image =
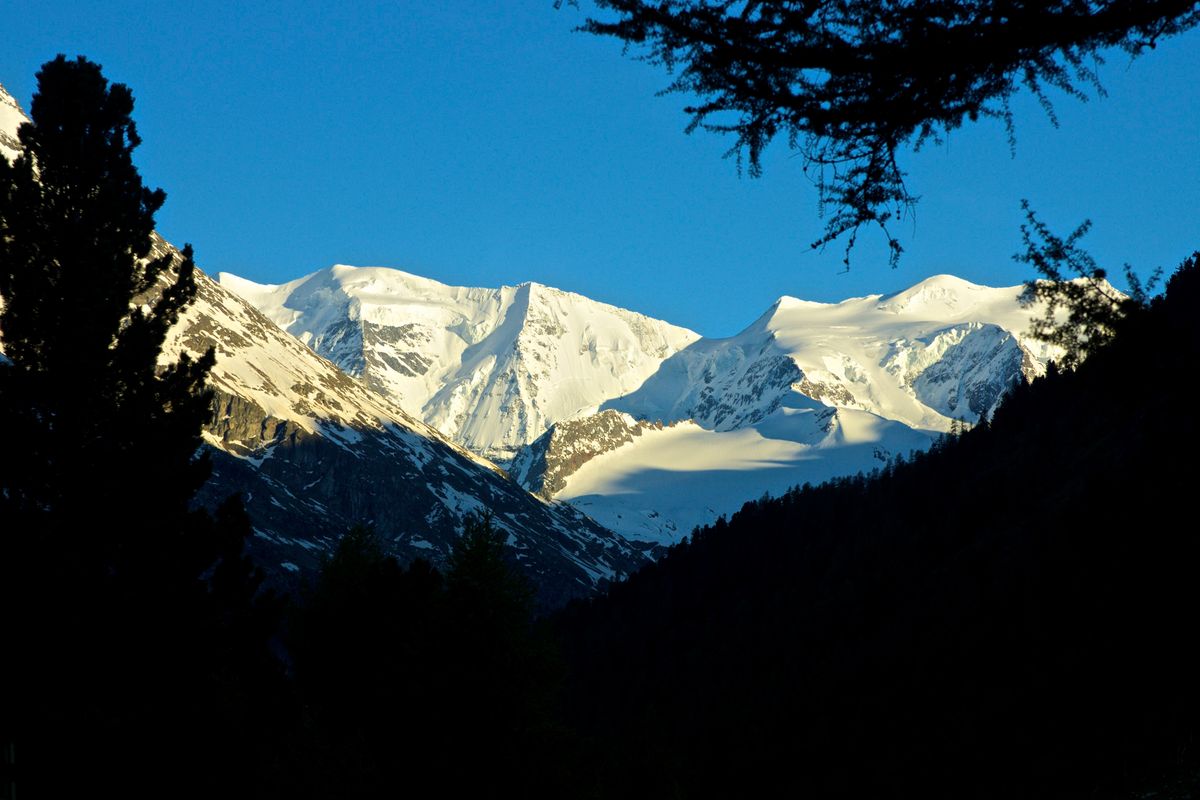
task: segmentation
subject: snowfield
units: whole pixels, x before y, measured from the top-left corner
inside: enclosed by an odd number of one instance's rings
[[[929,447],[932,436],[861,411],[821,408],[778,409],[758,426],[729,431],[712,431],[690,422],[650,432],[627,445],[593,459],[568,478],[557,498],[569,501],[602,524],[632,539],[661,544],[674,543],[696,526],[708,524],[768,492],[776,495],[793,486],[881,466],[893,455]]]

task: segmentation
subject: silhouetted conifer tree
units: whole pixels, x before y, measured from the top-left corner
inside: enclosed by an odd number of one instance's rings
[[[507,531],[495,524],[491,513],[484,512],[467,517],[461,537],[453,545],[446,576],[447,675],[451,676],[446,709],[459,754],[470,768],[450,773],[445,788],[472,796],[499,797],[513,791],[523,796],[560,796],[568,785],[580,790],[579,777],[570,772],[572,745],[566,730],[558,722],[556,697],[562,669],[550,640],[533,624],[534,589],[507,558]]]
[[[211,395],[204,385],[214,354],[161,361],[163,340],[197,292],[190,246],[176,252],[154,244],[154,217],[166,194],[145,187],[131,158],[138,139],[130,89],[106,80],[97,63],[61,56],[41,67],[29,122],[18,130],[23,151],[12,164],[0,157],[0,329],[7,361],[0,366],[0,413],[7,439],[0,451],[0,602],[11,634],[4,646],[3,712],[21,752],[28,794],[64,794],[70,787],[106,785],[123,794],[200,792],[231,770],[228,758],[242,732],[220,728],[240,714],[228,708],[245,648],[264,650],[266,624],[251,607],[259,578],[240,553],[249,526],[236,501],[213,518],[189,504],[209,473],[208,459],[198,454]]]
[[[1091,228],[1091,220],[1083,222],[1066,239],[1056,235],[1037,216],[1026,200],[1021,204],[1027,220],[1021,227],[1024,251],[1014,256],[1015,260],[1033,267],[1040,277],[1027,281],[1020,300],[1025,308],[1038,303],[1045,308],[1042,316],[1033,320],[1031,331],[1033,336],[1063,349],[1062,366],[1073,370],[1092,352],[1111,343],[1122,321],[1129,316],[1148,308],[1153,290],[1160,281],[1162,270],[1156,270],[1147,281],[1142,281],[1129,265],[1125,265],[1124,274],[1130,289],[1129,295],[1121,293],[1107,281],[1107,273],[1079,243]]]
[[[468,517],[462,537],[454,544],[445,577],[421,559],[405,568],[384,553],[370,527],[356,526],[343,537],[296,611],[290,639],[299,686],[311,714],[311,726],[289,771],[302,776],[290,792],[302,796],[392,796],[398,785],[418,794],[457,796],[562,796],[580,788],[580,776],[572,774],[574,743],[559,723],[555,703],[561,668],[555,652],[532,620],[533,591],[505,559],[505,533],[486,515]]]

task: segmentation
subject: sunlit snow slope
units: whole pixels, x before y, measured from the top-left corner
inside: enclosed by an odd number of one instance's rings
[[[276,323],[346,371],[463,446],[494,459],[507,460],[521,446],[533,441],[555,422],[595,410],[603,402],[636,389],[667,358],[700,337],[691,331],[573,294],[534,283],[496,289],[453,287],[393,269],[335,266],[282,285],[260,285],[222,272],[221,284],[246,299]]]

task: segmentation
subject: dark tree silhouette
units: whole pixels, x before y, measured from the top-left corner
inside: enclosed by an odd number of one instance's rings
[[[35,520],[39,540],[64,537],[110,578],[132,573],[165,556],[164,541],[180,532],[190,498],[207,476],[208,462],[195,458],[210,396],[203,386],[213,355],[195,361],[185,356],[159,370],[158,358],[166,333],[195,293],[190,247],[174,270],[172,254],[151,257],[153,217],[166,195],[144,187],[130,157],[139,140],[132,118],[132,95],[124,85],[109,86],[96,64],[61,57],[43,66],[31,110],[33,123],[20,126],[19,137],[26,150],[12,165],[0,159],[0,295],[6,302],[0,324],[8,362],[0,373],[0,402],[17,441],[0,459],[5,513]],[[174,523],[174,534],[163,534],[164,523]]]
[[[486,510],[467,516],[461,537],[455,542],[447,564],[445,634],[448,681],[445,712],[456,734],[456,744],[471,767],[446,783],[451,794],[478,797],[500,797],[512,792],[524,797],[558,797],[581,792],[580,779],[571,766],[576,755],[571,737],[557,719],[557,693],[562,674],[556,648],[533,619],[534,589],[517,569],[506,543],[508,534]]]
[[[462,537],[455,543],[445,578],[421,559],[404,568],[385,553],[370,527],[356,526],[343,537],[295,612],[290,639],[299,686],[313,717],[312,731],[289,773],[301,776],[288,795],[392,796],[399,785],[419,794],[482,797],[501,796],[562,797],[579,790],[578,776],[571,774],[572,742],[555,718],[555,693],[561,678],[555,652],[531,621],[533,592],[505,558],[505,533],[486,514],[468,517]]]
[[[204,386],[214,355],[162,360],[162,342],[196,293],[191,249],[154,248],[154,217],[166,194],[145,187],[131,158],[138,139],[130,89],[107,81],[97,63],[60,56],[41,68],[28,122],[18,132],[24,151],[12,164],[0,157],[0,327],[6,359],[0,366],[0,414],[7,436],[0,454],[0,597],[7,626],[0,717],[12,726],[30,794],[67,792],[74,780],[92,786],[99,769],[132,795],[172,787],[168,794],[196,792],[229,771],[228,753],[242,733],[215,730],[234,713],[238,660],[257,644],[264,665],[266,625],[252,606],[259,576],[240,554],[249,523],[234,500],[213,517],[189,504],[210,471],[207,458],[198,455],[211,394]],[[218,759],[206,776],[188,775],[186,765]],[[120,755],[133,749],[142,753],[136,762]]]
[[[1024,251],[1014,256],[1015,260],[1032,266],[1040,277],[1027,282],[1019,301],[1026,308],[1040,303],[1044,308],[1043,316],[1032,320],[1031,335],[1064,349],[1061,366],[1073,370],[1090,354],[1110,343],[1124,319],[1149,307],[1152,293],[1161,279],[1162,269],[1157,270],[1144,282],[1128,264],[1124,266],[1125,279],[1130,288],[1129,295],[1120,292],[1107,281],[1107,273],[1079,243],[1091,228],[1091,220],[1086,220],[1065,238],[1056,235],[1036,215],[1027,202],[1022,202],[1027,221],[1021,227]]]
[[[284,772],[286,796],[382,796],[402,784],[411,785],[420,772],[439,769],[451,755],[452,741],[444,732],[442,712],[444,689],[440,639],[442,578],[427,562],[417,561],[403,569],[394,557],[386,555],[373,529],[359,525],[346,532],[312,584],[307,587],[293,615],[288,639],[298,685],[312,720],[311,730]]]
[[[467,517],[461,537],[455,541],[448,562],[447,589],[462,623],[486,638],[494,638],[500,641],[511,641],[514,633],[529,626],[533,609],[533,588],[504,560],[506,532],[496,527],[490,514],[485,513]]]
[[[701,102],[685,109],[692,117],[688,131],[700,128],[736,136],[731,152],[746,158],[751,176],[760,173],[762,152],[779,135],[801,151],[818,185],[822,206],[831,209],[824,234],[814,248],[848,235],[847,259],[859,229],[866,224],[880,225],[888,240],[894,265],[903,248],[886,227],[916,201],[906,187],[896,156],[905,146],[919,147],[980,116],[1003,118],[1013,135],[1008,101],[1022,85],[1032,91],[1055,120],[1046,91],[1050,87],[1078,97],[1088,85],[1101,91],[1094,69],[1105,49],[1118,48],[1136,56],[1161,39],[1189,29],[1200,21],[1200,4],[1192,0],[712,0],[595,0],[596,7],[613,14],[587,20],[581,29],[617,39],[676,76],[669,90],[698,94]]]

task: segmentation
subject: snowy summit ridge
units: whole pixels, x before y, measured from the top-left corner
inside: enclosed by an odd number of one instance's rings
[[[897,454],[926,447],[959,419],[971,424],[989,415],[1014,383],[1040,374],[1053,352],[1024,333],[1039,309],[1024,309],[1016,302],[1024,287],[991,288],[948,275],[935,275],[901,291],[824,304],[783,295],[739,335],[716,339],[534,282],[496,289],[454,287],[394,269],[334,266],[283,285],[260,285],[223,273],[220,281],[313,349],[469,450],[503,461],[516,481],[547,498],[568,500],[613,530],[648,543],[666,543],[763,493],[878,466]]]
[[[663,363],[658,373],[632,394],[611,400],[605,405],[642,418],[672,420],[690,418],[714,430],[729,430],[752,424],[770,413],[793,393],[836,407],[855,408],[922,430],[946,431],[955,417],[973,422],[990,413],[1014,379],[1039,374],[1051,353],[1046,345],[1024,334],[1037,310],[1023,309],[1017,301],[1023,286],[996,288],[977,285],[951,275],[936,275],[891,295],[872,295],[826,304],[782,296],[758,319],[735,337],[700,340]]]
[[[575,294],[532,282],[492,289],[450,286],[398,270],[337,265],[284,284],[263,286],[223,272],[219,281],[320,354],[455,441],[489,458],[505,461],[556,422],[596,410],[602,402],[636,389],[665,359],[699,338],[694,332]]]

